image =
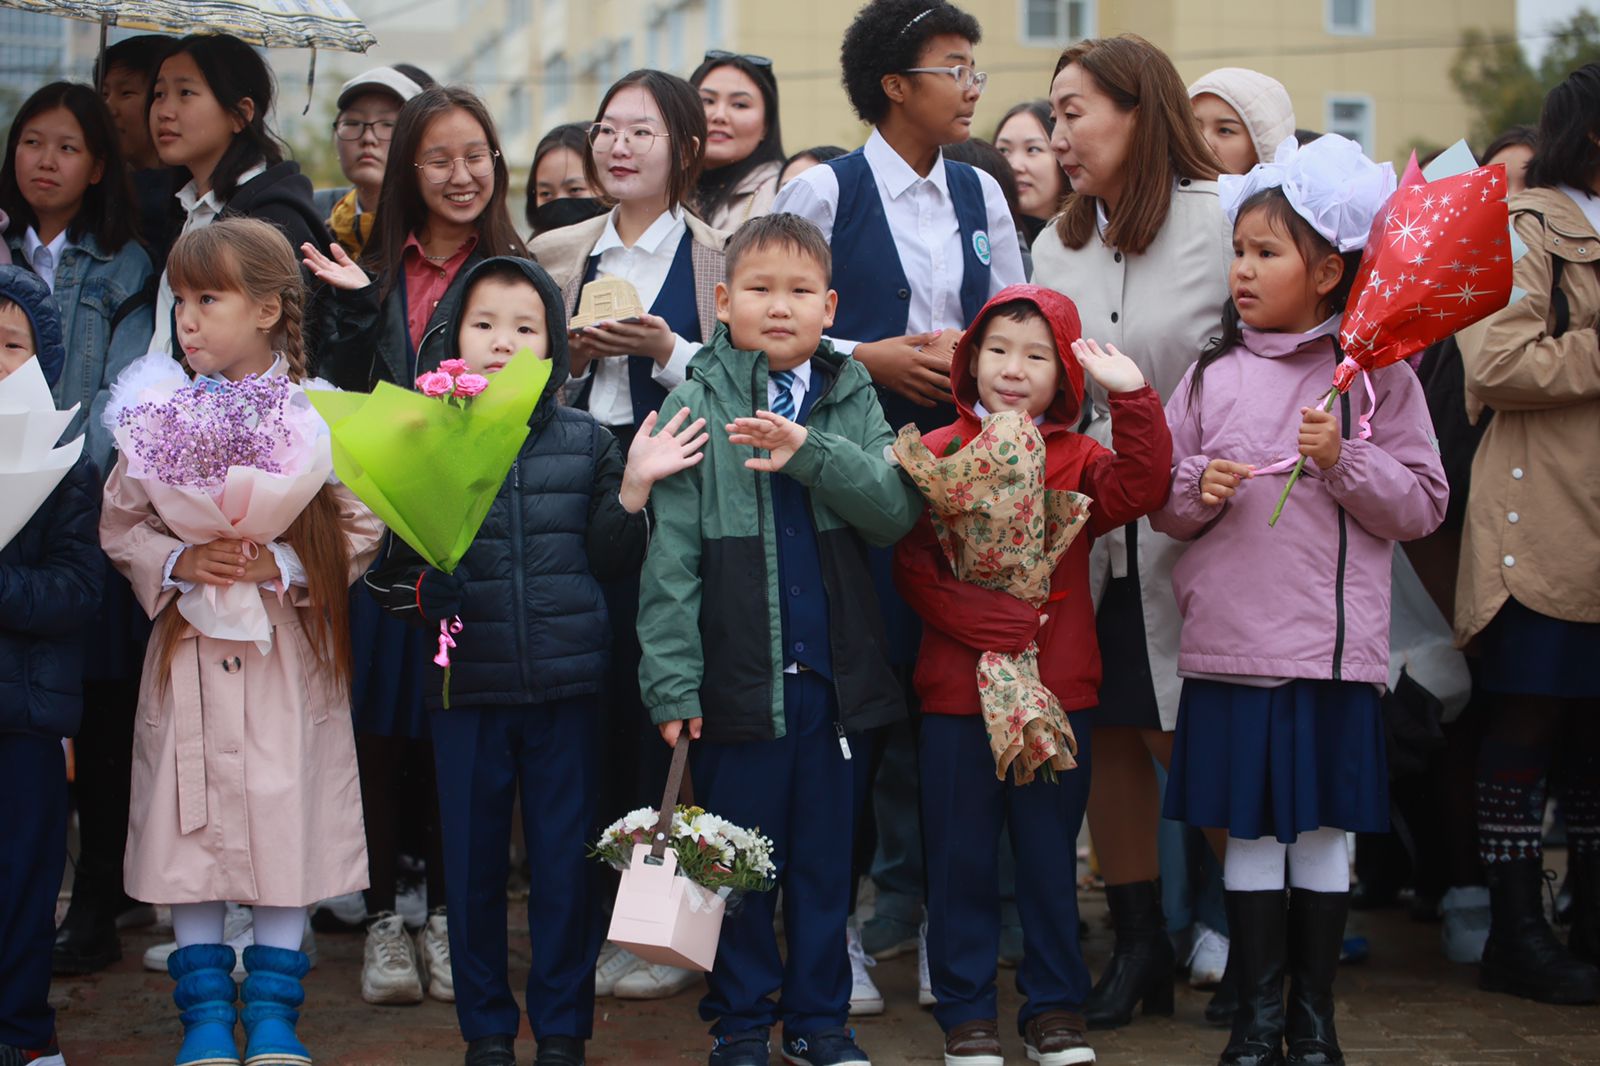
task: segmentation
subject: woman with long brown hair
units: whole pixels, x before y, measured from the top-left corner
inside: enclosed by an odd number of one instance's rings
[[[238,1061],[234,1040],[234,951],[223,939],[224,908],[229,901],[254,907],[254,944],[244,950],[243,1018],[251,1060],[311,1061],[294,1028],[309,960],[300,949],[309,904],[363,887],[367,869],[349,704],[348,589],[376,549],[382,526],[346,488],[325,484],[277,542],[253,545],[233,538],[188,545],[171,533],[122,456],[107,483],[100,529],[103,548],[156,624],[144,663],[136,728],[125,880],[130,896],[171,906],[178,948],[167,960],[186,1034],[177,1062]],[[220,390],[251,376],[306,379],[302,282],[293,251],[278,229],[263,220],[237,219],[217,222],[180,237],[168,259],[177,331],[189,369],[207,389]],[[180,591],[239,582],[257,586],[274,635],[265,655],[252,642],[211,637],[192,628],[174,605]]]
[[[1194,118],[1183,82],[1167,56],[1143,38],[1126,35],[1080,42],[1062,53],[1048,94],[1054,121],[1051,146],[1072,187],[1060,213],[1034,244],[1035,281],[1069,295],[1079,308],[1084,336],[1114,344],[1133,358],[1165,400],[1211,338],[1220,334],[1232,245],[1231,231],[1216,199],[1217,162]],[[1180,686],[1175,666],[1180,620],[1171,587],[1171,569],[1181,547],[1140,519],[1096,543],[1091,560],[1091,583],[1099,591],[1097,629],[1105,667],[1099,706],[1093,713],[1095,760],[1087,815],[1117,935],[1112,960],[1084,1006],[1091,1029],[1127,1025],[1139,999],[1147,1012],[1172,1012],[1174,957],[1162,915],[1156,839],[1161,801],[1151,757],[1165,765],[1170,759]],[[1103,401],[1088,431],[1108,443]]]

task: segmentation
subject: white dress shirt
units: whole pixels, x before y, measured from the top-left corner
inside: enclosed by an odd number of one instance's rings
[[[179,237],[209,224],[217,218],[226,206],[217,196],[215,188],[210,189],[203,195],[199,195],[194,181],[190,181],[175,194],[186,215]],[[174,298],[167,274],[163,269],[159,284],[155,314],[154,330],[150,350],[167,352],[171,350]],[[242,173],[236,183],[236,189],[265,172],[265,165],[259,164]]]
[[[617,209],[613,209],[591,254],[600,256],[596,275],[620,277],[632,283],[644,308],[652,308],[669,274],[682,240],[688,232],[682,208],[661,214],[631,247],[625,246],[616,230]],[[595,377],[588,396],[588,411],[604,426],[632,425],[634,420],[627,361],[631,357],[601,358],[590,363],[584,374],[574,376],[573,380],[583,381],[591,374]],[[665,365],[652,365],[651,378],[668,392],[685,380],[688,363],[702,346],[675,334],[674,351]]]
[[[948,184],[943,155],[939,154],[927,177],[920,177],[874,128],[864,147],[910,293],[906,332],[915,333],[967,326],[961,302],[961,288],[964,277],[964,245]],[[977,174],[984,197],[991,254],[989,297],[1007,286],[1026,281],[1016,229],[1001,187],[990,175],[980,170]],[[797,214],[816,224],[830,244],[839,197],[838,180],[833,168],[821,164],[801,173],[781,190],[771,210]],[[848,354],[862,338],[833,339],[837,350]]]
[[[69,243],[67,230],[63,229],[56,237],[47,244],[41,241],[34,227],[30,226],[25,231],[23,242],[23,250],[30,266],[53,293],[56,268],[60,265],[62,256]]]

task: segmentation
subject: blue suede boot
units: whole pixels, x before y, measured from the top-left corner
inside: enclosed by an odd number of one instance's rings
[[[313,1058],[296,1036],[295,1027],[304,998],[301,982],[309,969],[309,958],[302,952],[253,944],[243,951],[243,960],[247,975],[242,988],[243,1008],[240,1012],[246,1035],[245,1066],[310,1066]]]
[[[235,960],[234,949],[225,944],[197,944],[176,950],[168,958],[168,972],[176,983],[173,996],[186,1034],[176,1058],[176,1066],[241,1066],[235,1036],[237,989],[231,975]]]

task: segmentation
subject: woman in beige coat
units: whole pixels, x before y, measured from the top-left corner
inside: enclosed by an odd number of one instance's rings
[[[288,1066],[312,1061],[293,1031],[309,959],[299,950],[308,904],[367,887],[367,858],[349,701],[348,588],[374,556],[383,527],[342,485],[326,483],[275,543],[250,546],[236,539],[188,545],[165,526],[143,482],[128,475],[128,457],[121,456],[106,486],[100,526],[102,546],[156,624],[144,663],[134,744],[129,832],[124,868],[127,891],[138,900],[171,905],[178,948],[167,961],[186,1034],[177,1063],[238,1064],[234,1041],[233,949],[222,941],[225,902],[254,905],[254,945],[244,950],[246,1058],[259,1066]],[[167,261],[176,301],[175,328],[191,371],[212,379],[207,388],[226,389],[247,376],[304,378],[303,291],[297,260],[281,232],[263,221],[221,220],[180,238]],[[175,608],[178,592],[202,585],[227,586],[237,582],[255,584],[272,627],[269,647],[199,634]]]
[[[1034,281],[1068,295],[1077,304],[1085,336],[1114,344],[1136,361],[1165,401],[1210,339],[1220,334],[1233,237],[1216,195],[1217,163],[1194,121],[1184,85],[1166,54],[1138,37],[1126,36],[1081,42],[1062,53],[1049,96],[1054,118],[1052,148],[1073,187],[1061,213],[1033,245]],[[1171,585],[1172,567],[1183,545],[1155,532],[1145,518],[1095,542],[1090,558],[1104,675],[1094,719],[1094,763],[1087,817],[1117,934],[1112,960],[1083,1007],[1091,1029],[1127,1025],[1138,1000],[1157,1007],[1171,1004],[1174,958],[1162,916],[1156,843],[1160,798],[1151,758],[1169,762],[1180,688],[1176,665],[1180,619]],[[1103,397],[1089,432],[1110,444]]]
[[[1593,1002],[1600,994],[1600,894],[1600,581],[1600,351],[1600,63],[1592,63],[1572,74],[1546,96],[1526,191],[1509,199],[1514,229],[1528,247],[1512,268],[1521,298],[1458,336],[1470,419],[1494,415],[1474,457],[1456,596],[1456,639],[1480,653],[1476,679],[1490,700],[1477,774],[1479,849],[1491,893],[1491,927],[1479,978],[1484,988],[1556,1003]],[[1545,923],[1541,902],[1544,778],[1557,751],[1562,752],[1574,920],[1566,948]]]

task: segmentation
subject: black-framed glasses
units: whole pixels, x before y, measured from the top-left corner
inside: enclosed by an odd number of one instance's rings
[[[339,139],[347,141],[358,141],[364,136],[367,130],[371,129],[376,139],[382,142],[391,141],[397,124],[393,118],[368,122],[352,118],[345,118],[334,121],[333,130]]]
[[[751,54],[738,53],[716,49],[705,51],[702,61],[709,62],[732,60],[743,60],[755,66],[768,68],[772,68],[772,61],[769,57]]]
[[[986,85],[988,77],[987,73],[978,71],[971,67],[963,65],[956,66],[907,68],[903,73],[919,73],[944,74],[953,78],[959,90],[964,93],[975,88],[981,95]]]
[[[625,127],[620,130],[605,122],[595,122],[589,126],[587,133],[589,143],[595,152],[609,152],[614,148],[619,136],[626,141],[635,153],[642,156],[649,152],[658,138],[666,138],[670,135],[642,123]]]
[[[458,163],[463,165],[471,177],[481,178],[489,176],[494,170],[495,161],[501,154],[497,151],[478,149],[463,157],[445,158],[432,158],[413,164],[431,184],[438,185],[448,182],[454,174]]]

